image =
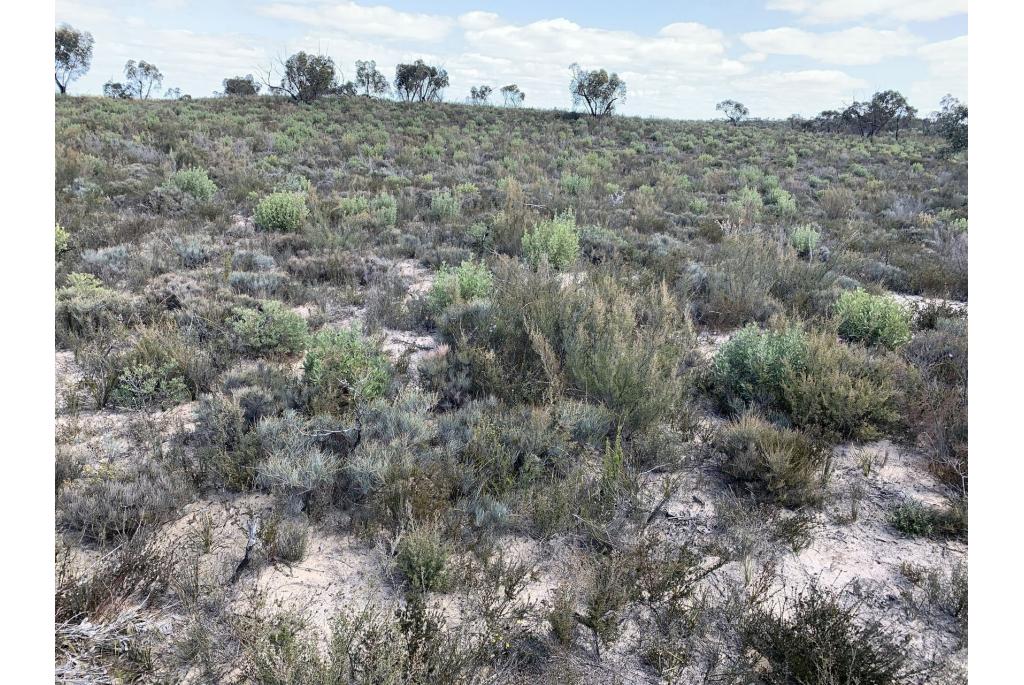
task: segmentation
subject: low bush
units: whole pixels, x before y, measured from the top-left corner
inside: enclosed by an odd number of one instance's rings
[[[60,491],[57,502],[58,522],[83,535],[86,539],[101,543],[132,535],[143,526],[160,523],[166,520],[187,500],[188,492],[187,482],[180,473],[173,473],[154,460],[121,468],[111,467],[94,470],[65,485]]]
[[[175,187],[199,201],[206,202],[212,199],[217,190],[216,184],[209,178],[206,170],[198,167],[193,167],[181,170],[174,173],[169,180],[168,184]]]
[[[399,571],[413,589],[420,592],[435,591],[443,592],[451,587],[451,560],[453,552],[449,544],[444,538],[438,524],[429,523],[419,525],[406,532],[399,542],[395,562]]]
[[[758,681],[771,685],[789,685],[793,683],[828,683],[832,685],[893,685],[904,682],[906,674],[906,649],[877,621],[863,622],[857,615],[856,606],[846,606],[831,592],[812,588],[776,609],[758,606],[743,620],[741,631],[744,647],[767,660],[769,666],[760,668]]]
[[[719,350],[712,367],[712,379],[715,392],[723,408],[738,415],[750,407],[758,407],[769,414],[782,414],[795,426],[816,431],[824,436],[859,439],[870,439],[898,423],[906,368],[896,358],[871,356],[866,350],[846,346],[823,334],[809,334],[796,327],[763,331],[752,325],[740,331]]]
[[[229,324],[236,338],[238,347],[244,352],[257,355],[285,355],[298,354],[304,350],[309,337],[308,325],[302,316],[274,300],[268,300],[260,303],[258,308],[237,308],[233,310],[234,317]]]
[[[308,407],[312,413],[342,414],[354,403],[371,400],[383,396],[388,389],[390,382],[390,366],[386,356],[371,342],[354,329],[331,330],[327,329],[319,332],[311,341],[304,364],[303,384],[307,392]]]
[[[820,240],[820,233],[812,226],[806,224],[793,228],[790,234],[790,243],[800,256],[805,257],[809,257],[815,250]]]
[[[431,308],[436,312],[440,312],[453,303],[462,303],[489,296],[492,287],[493,279],[489,269],[482,263],[466,260],[456,269],[444,265],[439,269],[428,295]]]
[[[261,230],[270,231],[292,232],[297,231],[303,226],[309,214],[309,210],[306,204],[306,196],[300,192],[275,192],[261,200],[257,206],[253,217],[256,227]]]
[[[889,297],[872,295],[862,290],[842,292],[834,308],[839,334],[847,340],[862,342],[869,345],[878,345],[891,349],[897,349],[911,340],[911,313],[895,300]]]
[[[898,505],[889,512],[889,522],[894,528],[911,537],[943,538],[952,537],[967,537],[967,503],[958,501],[946,506],[931,506],[909,499]]]
[[[134,300],[130,295],[105,287],[99,279],[89,274],[73,273],[67,276],[67,285],[56,290],[55,319],[56,336],[59,341],[66,344],[77,338],[82,339],[94,338],[97,334],[128,324],[135,314]]]
[[[576,225],[575,214],[571,209],[557,215],[554,219],[542,221],[523,234],[522,241],[523,254],[532,267],[536,268],[542,260],[546,260],[555,270],[563,270],[576,263],[579,255],[580,245],[579,230]]]
[[[754,486],[783,505],[797,507],[820,502],[826,484],[828,457],[828,450],[800,431],[777,427],[751,414],[747,414],[721,428],[716,437],[715,446],[727,456],[724,471],[738,480]]]

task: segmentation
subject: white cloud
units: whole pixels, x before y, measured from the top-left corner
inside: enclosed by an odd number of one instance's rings
[[[938,109],[938,103],[943,95],[950,93],[966,102],[968,93],[967,75],[968,53],[968,39],[965,35],[953,39],[929,44],[922,47],[917,51],[918,56],[927,63],[927,77],[915,82],[911,87],[908,97],[919,109],[922,115]]]
[[[304,24],[321,29],[338,31],[355,36],[364,36],[387,40],[437,42],[446,38],[455,24],[453,19],[443,16],[399,11],[384,5],[363,5],[349,1],[312,6],[292,3],[276,3],[259,7],[258,11],[268,17]]]
[[[879,19],[899,22],[918,21],[931,21],[962,14],[967,12],[967,0],[768,0],[767,9],[790,12],[799,15],[803,21],[810,23],[832,23],[858,21],[866,19]]]
[[[788,27],[767,30],[747,33],[741,36],[742,42],[755,51],[771,54],[805,56],[827,64],[842,65],[863,65],[876,64],[888,58],[909,55],[925,41],[903,28],[895,30],[881,30],[859,27],[833,32],[816,33]]]
[[[865,89],[868,85],[864,80],[836,70],[798,70],[760,73],[737,80],[733,85],[739,99],[749,106],[753,116],[784,117],[795,112],[809,116],[824,110],[838,107],[842,102],[852,100],[851,95],[856,91]]]

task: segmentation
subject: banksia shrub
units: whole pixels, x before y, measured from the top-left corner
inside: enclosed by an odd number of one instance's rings
[[[209,178],[206,170],[198,167],[193,167],[177,171],[169,180],[169,184],[196,199],[205,202],[212,199],[217,190],[216,184]]]
[[[523,254],[532,267],[536,268],[542,260],[546,259],[551,266],[558,270],[563,270],[576,262],[579,254],[579,231],[576,225],[575,214],[571,209],[557,215],[554,219],[540,222],[522,236]]]
[[[889,297],[872,295],[863,290],[843,292],[836,303],[834,311],[838,324],[838,333],[846,339],[896,350],[911,340],[911,313],[895,300]]]
[[[290,232],[299,230],[304,223],[309,213],[304,194],[297,192],[275,192],[261,200],[257,206],[254,215],[254,223],[259,230]]]

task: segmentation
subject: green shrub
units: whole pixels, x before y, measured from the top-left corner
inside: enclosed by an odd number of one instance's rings
[[[99,398],[115,407],[134,410],[158,408],[163,409],[194,399],[199,393],[207,388],[213,373],[208,356],[187,343],[173,325],[144,329],[133,347],[126,352],[111,359],[110,367],[117,380],[109,385],[109,396]]]
[[[574,387],[585,397],[600,401],[616,415],[619,424],[631,432],[650,425],[678,407],[680,384],[675,370],[678,358],[688,340],[689,324],[680,313],[666,287],[654,288],[647,292],[633,293],[610,277],[597,277],[574,298],[569,298],[560,323],[564,367]]]
[[[760,403],[775,407],[784,403],[784,387],[790,377],[805,370],[808,363],[808,344],[805,334],[797,327],[774,331],[762,331],[756,325],[750,324],[734,335],[719,351],[714,361],[713,373],[719,389],[747,404]]]
[[[803,257],[808,257],[814,252],[820,240],[820,233],[810,225],[806,224],[793,228],[790,234],[790,242],[794,249]]]
[[[123,369],[111,394],[111,403],[116,407],[126,409],[166,408],[188,401],[192,398],[183,370],[171,359],[158,364],[143,362],[130,364]]]
[[[380,227],[394,226],[397,220],[398,212],[398,204],[394,197],[385,192],[381,193],[371,198],[358,196],[343,198],[338,202],[337,213],[358,223]]]
[[[242,350],[251,354],[296,354],[304,350],[309,336],[308,326],[302,316],[290,310],[278,301],[268,300],[260,303],[259,308],[237,308],[233,310],[235,318],[229,323]]]
[[[398,545],[396,564],[398,569],[412,588],[418,591],[446,591],[450,586],[450,559],[452,555],[451,546],[442,538],[442,534],[437,524],[422,524],[405,533]]]
[[[216,184],[209,178],[206,170],[198,167],[192,167],[175,172],[169,180],[169,184],[196,199],[205,202],[212,199],[217,190]]]
[[[756,189],[745,187],[738,192],[736,198],[727,204],[726,209],[730,219],[737,224],[749,225],[757,222],[760,218],[764,203],[762,198]]]
[[[911,313],[897,301],[889,297],[872,295],[863,290],[843,292],[835,305],[834,312],[838,325],[838,333],[846,339],[893,349],[903,346],[911,339]]]
[[[748,326],[737,334],[719,350],[712,368],[715,390],[722,406],[735,414],[742,414],[748,407],[756,406],[769,413],[782,413],[796,426],[843,438],[868,439],[895,425],[900,417],[898,409],[902,399],[901,380],[907,369],[894,358],[872,356],[865,350],[846,346],[825,335],[810,335],[794,327],[776,331],[760,331],[754,326]]]
[[[555,269],[562,270],[576,263],[579,253],[579,231],[577,227],[573,210],[568,210],[559,214],[553,219],[540,222],[531,230],[526,231],[522,238],[523,253],[530,265],[535,269],[544,258]]]
[[[461,209],[461,203],[458,194],[445,190],[434,194],[431,199],[431,213],[436,219],[447,222],[451,222],[459,216]]]
[[[55,223],[55,255],[57,259],[63,254],[69,250],[70,236],[67,230],[62,227],[59,223]]]
[[[794,216],[797,212],[797,206],[795,198],[787,191],[780,187],[776,186],[771,188],[768,192],[765,199],[765,203],[770,206],[775,214],[782,217]]]
[[[560,178],[559,184],[563,192],[572,196],[581,196],[590,192],[592,183],[589,177],[573,173],[563,173]]]
[[[303,383],[308,393],[308,405],[312,413],[343,414],[353,403],[371,400],[384,395],[390,383],[390,367],[386,356],[355,329],[321,330],[312,340],[304,364]]]
[[[461,303],[489,296],[492,286],[493,278],[486,265],[470,260],[466,260],[456,269],[444,265],[439,269],[428,295],[429,301],[433,310],[437,312],[443,311],[446,307],[453,303]]]
[[[819,502],[824,493],[828,452],[810,438],[797,430],[777,427],[751,414],[746,414],[722,428],[716,437],[716,447],[729,458],[723,468],[726,473],[743,482],[754,484],[781,504],[796,507]]]
[[[309,213],[306,203],[306,198],[304,194],[299,192],[275,192],[261,200],[257,206],[254,215],[254,223],[259,230],[289,232],[298,231],[304,223]]]
[[[957,502],[944,507],[926,505],[915,500],[908,499],[893,508],[889,513],[889,523],[900,532],[912,537],[942,538],[949,537],[967,537],[967,510],[966,503]]]

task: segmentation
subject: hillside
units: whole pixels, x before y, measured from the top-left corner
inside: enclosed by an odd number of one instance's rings
[[[783,125],[582,117],[547,111],[341,98],[304,106],[269,97],[148,102],[62,97],[56,100],[56,667],[58,680],[275,683],[599,683],[718,682],[953,683],[967,680],[967,159],[946,153],[944,140],[911,132],[867,138],[795,131]]]

